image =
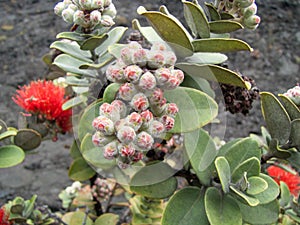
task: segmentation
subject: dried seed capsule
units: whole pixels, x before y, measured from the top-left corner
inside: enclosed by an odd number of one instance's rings
[[[132,108],[136,111],[142,111],[146,110],[149,106],[149,102],[146,96],[142,93],[139,93],[135,95],[134,96],[131,101],[130,104]]]
[[[143,131],[139,133],[136,138],[135,143],[135,144],[143,150],[150,150],[154,142],[154,140],[152,136],[148,133],[144,131]]]
[[[105,158],[111,160],[115,158],[117,156],[118,152],[118,141],[115,141],[111,142],[109,144],[105,145],[103,150],[103,154]]]
[[[92,125],[96,130],[101,132],[105,135],[112,135],[114,133],[115,129],[114,130],[114,125],[113,121],[108,118],[104,116],[98,116],[93,120]]]
[[[156,80],[154,76],[151,72],[147,71],[149,72],[144,73],[141,77],[139,81],[139,87],[143,90],[148,91],[154,89],[156,85]]]
[[[139,66],[135,65],[129,65],[131,66],[127,66],[124,70],[124,76],[126,80],[133,83],[137,83],[140,78],[141,74],[142,76],[143,71]]]
[[[135,139],[136,135],[136,134],[133,128],[129,126],[125,126],[127,125],[123,126],[119,129],[117,133],[117,137],[121,143],[127,144],[131,142]]]
[[[133,145],[129,144],[119,144],[118,146],[119,154],[123,157],[130,157],[134,156],[136,150],[135,149]]]
[[[133,84],[131,83],[126,83],[122,85],[119,89],[119,97],[124,100],[127,101],[132,100],[130,99],[134,99],[133,98],[137,92],[137,91]]]

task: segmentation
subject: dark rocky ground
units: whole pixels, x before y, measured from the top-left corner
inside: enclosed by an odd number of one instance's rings
[[[42,78],[46,73],[47,69],[41,60],[42,56],[49,51],[49,46],[55,39],[56,34],[67,29],[67,25],[59,17],[55,16],[52,9],[57,0],[0,0],[0,114],[0,118],[6,121],[9,126],[16,126],[19,108],[10,100],[17,86],[26,84],[31,80]],[[300,81],[299,71],[300,63],[300,0],[256,0],[259,7],[258,13],[262,18],[261,26],[253,32],[248,31],[235,33],[235,36],[248,42],[255,50],[253,54],[245,53],[230,54],[230,69],[237,69],[240,73],[255,79],[260,90],[269,91],[280,94]],[[59,208],[60,204],[57,195],[63,188],[71,183],[67,175],[67,170],[71,160],[68,154],[68,147],[72,142],[72,135],[60,137],[58,142],[54,143],[50,141],[43,142],[36,154],[28,155],[24,163],[16,167],[5,169],[0,169],[0,205],[18,195],[28,199],[34,192],[39,195],[38,200],[39,204],[48,204],[52,208]],[[232,115],[228,113],[221,113],[227,120],[225,138],[243,137],[252,132],[258,133],[263,122],[259,102],[255,102],[253,109],[247,117],[240,115]],[[175,15],[180,15],[182,11],[180,0],[142,1],[119,0],[114,2],[118,10],[118,24],[130,26],[130,21],[137,16],[135,10],[139,5],[143,5],[148,9],[156,9],[162,4],[166,4],[171,12]]]

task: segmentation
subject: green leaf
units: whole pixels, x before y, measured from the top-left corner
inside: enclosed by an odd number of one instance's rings
[[[176,133],[180,133],[189,132],[197,129],[207,124],[213,120],[217,115],[217,111],[218,107],[215,101],[210,97],[206,94],[200,91],[194,89],[183,87],[179,87],[173,90],[165,91],[165,96],[168,101],[176,104],[180,110],[179,111],[175,118],[175,123],[174,127],[169,132]]]
[[[223,193],[228,193],[229,191],[229,187],[231,180],[231,176],[230,167],[225,157],[221,156],[219,157],[217,157],[214,163],[215,163],[215,165],[221,185],[222,185],[222,190],[225,192]]]
[[[78,143],[78,140],[74,140],[70,148],[70,155],[72,158],[74,160],[78,158],[82,158],[82,157],[79,147],[80,147]]]
[[[222,20],[230,20],[235,18],[232,14],[224,12],[222,12],[220,13],[221,19]]]
[[[103,95],[103,102],[111,103],[114,99],[115,100],[117,94],[121,85],[121,84],[116,83],[112,83],[107,87],[106,88]]]
[[[192,77],[186,74],[185,75],[184,80],[181,84],[181,86],[186,87],[193,88],[204,92],[210,96],[210,97],[214,98],[215,96],[215,94],[211,87],[209,82],[206,80],[202,78],[198,77]]]
[[[251,51],[253,50],[247,43],[243,41],[238,39],[228,38],[210,38],[208,39],[197,39],[193,41],[192,40],[193,49],[194,47],[194,52],[219,52],[226,53],[224,52],[247,51]]]
[[[84,138],[86,134],[90,133],[90,134],[94,133],[95,129],[92,126],[93,119],[99,116],[99,107],[101,106],[102,102],[103,101],[97,101],[95,102],[87,107],[83,113],[80,119],[78,129],[78,138],[81,142],[83,138]]]
[[[290,144],[298,148],[299,152],[300,150],[300,119],[296,119],[291,122],[291,127],[290,138],[289,138],[292,143]]]
[[[226,61],[229,58],[225,55],[220,53],[213,53],[197,52],[199,53],[195,53],[191,56],[184,59],[184,62],[194,64],[220,64]],[[180,64],[180,61],[179,63],[176,64]]]
[[[74,107],[87,102],[87,100],[88,100],[86,96],[82,95],[78,95],[78,96],[72,98],[67,101],[62,105],[62,109],[65,110],[67,110]]]
[[[279,206],[278,201],[275,200],[267,204],[261,204],[257,206],[250,206],[237,201],[238,205],[239,205],[243,220],[248,223],[253,224],[272,224],[277,222],[279,213]]]
[[[277,198],[279,194],[279,188],[277,184],[272,178],[265,174],[262,173],[258,176],[265,180],[268,184],[268,188],[264,191],[258,194],[254,195],[252,195],[260,201],[260,204],[266,204],[271,202]]]
[[[164,41],[156,32],[153,28],[149,26],[145,27],[142,27],[137,19],[134,19],[132,22],[132,27],[140,32],[147,40],[148,41],[153,44],[154,43],[164,43]]]
[[[75,76],[66,76],[66,82],[65,80],[66,84],[67,84],[71,86],[82,87],[87,87],[91,84],[89,84],[89,80],[85,78],[78,78]]]
[[[263,179],[257,176],[253,176],[248,178],[249,186],[246,191],[247,194],[251,195],[255,195],[260,193],[264,191],[268,188],[268,183]]]
[[[260,159],[261,153],[257,142],[254,140],[250,138],[245,138],[241,140],[232,145],[230,149],[226,152],[225,157],[227,160],[230,166],[231,171],[235,171],[244,161],[253,157]]]
[[[292,152],[291,150],[282,149],[279,145],[278,140],[276,139],[271,139],[269,143],[269,151],[272,152],[273,155],[278,158],[285,159],[290,157]]]
[[[8,130],[2,133],[0,133],[0,140],[2,140],[8,137],[14,136],[18,133],[17,132],[16,130]]]
[[[203,9],[200,5],[190,2],[186,1],[182,1],[184,5],[184,16],[186,20],[186,21],[189,26],[195,37],[199,38],[209,38],[210,36],[210,31],[208,21]]]
[[[210,15],[210,17],[212,21],[216,21],[221,19],[221,17],[219,13],[215,7],[212,3],[209,3],[205,2],[205,6],[206,6]]]
[[[20,129],[14,137],[14,144],[20,147],[24,150],[26,151],[35,149],[36,148],[41,144],[42,138],[40,134],[36,131],[32,129]]]
[[[110,46],[109,45],[108,52],[116,58],[120,58],[121,56],[121,50],[127,45],[123,44],[114,44]]]
[[[232,196],[239,201],[240,201],[247,204],[247,205],[252,206],[256,206],[260,203],[259,200],[252,196],[250,196],[246,194],[242,191],[233,186],[230,186],[230,189],[234,192],[230,194],[232,195]]]
[[[0,168],[5,168],[14,166],[21,163],[24,159],[25,158],[25,154],[23,150],[19,147],[14,145],[6,145],[8,146],[4,146],[0,147]]]
[[[233,146],[240,141],[244,139],[240,138],[237,138],[237,139],[232,140],[226,143],[225,145],[221,146],[219,150],[218,151],[218,156],[225,156],[226,154],[232,147]]]
[[[100,46],[95,49],[95,53],[100,57],[108,51],[108,47],[116,43],[121,39],[125,32],[128,28],[124,27],[116,27],[112,29],[107,33],[108,37]]]
[[[209,225],[204,206],[204,190],[201,190],[197,187],[187,187],[182,189],[177,192],[170,198],[166,207],[164,211],[161,224],[164,225],[176,225],[174,224],[187,225],[198,224],[205,225]]]
[[[226,195],[222,195],[217,188],[213,187],[209,187],[206,192],[205,195],[204,201],[205,203],[205,207],[208,219],[211,225],[234,225],[232,224],[238,225],[242,225],[242,216],[240,212],[239,208],[237,204],[230,196]]]
[[[300,110],[291,99],[285,96],[280,94],[279,96],[283,105],[290,117],[291,121],[296,120],[294,119],[299,119],[300,117]]]
[[[82,61],[71,56],[66,54],[60,54],[60,55],[56,57],[53,63],[55,65],[62,69],[66,72],[75,73],[73,74],[83,75],[88,77],[92,77],[92,78],[96,77],[98,71],[92,70],[79,69],[79,67],[86,64],[86,62]]]
[[[292,155],[288,158],[287,159],[290,164],[298,169],[300,169],[300,152],[291,152],[290,154]]]
[[[261,100],[262,113],[266,122],[268,130],[270,133],[272,138],[278,140],[280,144],[285,144],[287,141],[289,137],[291,128],[290,122],[291,122],[288,114],[284,108],[275,96],[271,93],[265,92],[260,92]]]
[[[242,162],[236,167],[234,171],[232,171],[232,182],[234,183],[241,179],[242,178],[244,173],[247,172],[247,177],[256,176],[258,176],[260,172],[260,160],[256,157],[251,157]]]
[[[280,206],[283,207],[287,206],[290,202],[291,198],[291,194],[289,188],[285,182],[281,181],[280,182],[280,196],[279,203],[280,201]]]
[[[94,224],[95,225],[117,225],[117,224],[119,220],[119,215],[111,213],[104,213],[106,214],[102,214],[100,217],[99,216],[96,220]]]
[[[249,89],[251,88],[251,85],[247,82],[244,81],[241,76],[234,72],[228,69],[215,65],[203,65],[187,63],[177,63],[176,66],[177,67],[192,77],[199,77],[212,81],[216,81],[222,83],[238,86]]]
[[[177,180],[175,177],[171,177],[159,183],[156,183],[148,185],[143,185],[143,184],[145,177],[142,177],[145,175],[142,170],[139,170],[133,177],[131,181],[130,188],[131,191],[135,193],[149,198],[160,199],[166,198],[169,197],[176,191],[177,187]]]
[[[103,67],[109,63],[114,59],[114,56],[109,53],[110,52],[105,52],[105,53],[101,55],[97,63],[88,63],[80,66],[80,69],[85,69],[90,68],[99,69]]]
[[[78,211],[77,212],[73,212],[72,215],[72,216],[69,223],[67,224],[70,225],[78,225],[82,224],[89,225],[93,225],[93,221],[87,216],[86,215],[84,212]]]
[[[79,45],[75,42],[56,41],[50,45],[50,48],[54,48],[59,50],[64,53],[74,57],[75,58],[85,62],[93,62],[91,59],[92,56],[90,52],[88,51],[81,50]]]
[[[102,44],[108,37],[108,35],[106,34],[104,34],[100,36],[93,36],[89,38],[88,39],[81,43],[80,48],[82,50],[87,50],[91,51],[93,50]]]
[[[84,34],[73,32],[64,32],[57,34],[56,38],[59,39],[66,39],[79,42],[86,40],[86,38],[90,37],[90,35]]]
[[[87,162],[92,167],[96,170],[106,170],[110,169],[116,165],[116,161],[113,159],[114,160],[109,160],[103,157],[103,149],[99,147],[95,147],[92,141],[92,135],[90,134],[86,134],[86,135],[82,141],[80,149],[83,157]]]
[[[72,180],[79,181],[83,181],[87,180],[93,176],[94,176],[96,172],[89,166],[83,158],[77,158],[77,159],[73,161],[69,169],[68,175]]]
[[[187,155],[195,172],[199,178],[200,182],[206,185],[210,185],[211,180],[213,176],[214,168],[214,161],[217,154],[217,150],[215,144],[213,140],[206,131],[200,129],[192,132],[186,133],[184,136],[184,144]]]
[[[173,18],[173,16],[165,15],[164,13],[152,11],[148,11],[143,7],[139,7],[137,11],[141,15],[145,16],[150,22],[155,31],[159,34],[161,38],[170,44],[172,44],[172,47],[175,51],[178,56],[185,57],[190,55],[193,51],[193,47],[191,43],[192,38],[188,32],[178,20]]]
[[[223,20],[219,20],[221,21],[217,21],[209,22],[210,31],[213,33],[220,34],[233,32],[244,28],[241,24],[235,21]]]

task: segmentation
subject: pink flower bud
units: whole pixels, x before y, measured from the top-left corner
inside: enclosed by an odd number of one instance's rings
[[[104,103],[100,106],[99,110],[99,114],[100,116],[104,116],[112,120],[112,121],[116,121],[120,119],[120,113],[119,108],[112,105],[108,103]]]
[[[131,101],[130,104],[132,108],[136,111],[143,111],[147,109],[149,107],[149,103],[147,97],[143,93],[139,93],[135,95],[134,96]]]
[[[141,126],[143,122],[142,118],[140,114],[136,112],[135,112],[131,113],[131,114],[127,116],[126,121],[128,126],[132,127],[135,131],[138,131]]]
[[[151,104],[158,104],[163,98],[163,91],[159,88],[155,88],[151,94],[150,93],[149,100]]]
[[[143,131],[139,133],[136,138],[135,142],[138,147],[139,147],[143,150],[150,150],[154,142],[154,140],[152,136],[148,133],[144,131]]]
[[[127,144],[131,142],[135,139],[136,135],[136,134],[133,128],[128,126],[122,126],[117,133],[117,137],[121,143]]]
[[[132,50],[136,50],[143,49],[141,45],[136,41],[132,41],[128,44],[128,48],[130,48]]]
[[[92,9],[97,9],[102,11],[104,6],[103,5],[103,0],[93,0],[91,6]]]
[[[173,75],[178,78],[179,82],[182,83],[184,79],[184,75],[183,71],[175,69],[171,71],[172,75]]]
[[[135,95],[137,92],[137,91],[133,84],[131,83],[126,83],[122,85],[119,89],[119,97],[123,100],[128,101],[132,99]]]
[[[121,119],[115,122],[115,129],[117,133],[122,127],[126,125],[127,127],[127,123],[125,119]]]
[[[121,49],[121,58],[123,62],[127,65],[129,65],[133,64],[132,55],[132,50],[128,47],[123,47],[125,48]]]
[[[105,27],[110,27],[114,25],[116,23],[114,22],[112,17],[108,15],[103,15],[101,20],[101,24]]]
[[[137,162],[143,159],[143,153],[139,151],[136,151],[132,158],[133,162]]]
[[[74,13],[73,18],[73,22],[78,25],[82,27],[88,27],[89,25],[89,21],[86,20],[84,13],[82,10],[78,10]]]
[[[171,117],[167,115],[163,115],[165,116],[162,116],[161,121],[164,125],[167,131],[171,130],[174,126],[175,121],[174,118]]]
[[[132,59],[133,63],[138,64],[140,66],[145,66],[147,64],[148,56],[147,58],[148,52],[148,50],[144,49],[138,49],[133,52],[133,57]]]
[[[151,51],[156,50],[162,51],[166,51],[167,49],[166,45],[163,44],[158,42],[155,42],[151,47]]]
[[[93,10],[90,14],[90,20],[94,26],[95,25],[96,25],[100,23],[101,19],[102,16],[100,11],[96,10]]]
[[[124,76],[126,80],[133,83],[137,83],[139,79],[143,72],[143,71],[139,66],[135,65],[129,65],[131,66],[127,66],[124,71]]]
[[[123,68],[121,68],[115,65],[112,65],[108,67],[106,72],[106,76],[109,81],[113,82],[117,82],[117,83],[121,82],[121,83],[125,80],[124,77],[124,73]]]
[[[246,27],[250,29],[254,29],[259,25],[260,21],[260,17],[256,15],[253,15],[247,18],[244,18],[243,23],[245,26]]]
[[[114,125],[113,121],[104,116],[98,116],[93,120],[92,125],[96,130],[101,132],[106,135],[111,135],[113,134],[115,130],[114,129]]]
[[[247,18],[251,16],[256,14],[257,12],[257,6],[254,2],[253,4],[243,10],[243,15],[246,19]]]
[[[165,129],[165,127],[163,123],[157,120],[152,120],[149,126],[148,131],[153,137],[159,137],[164,133]]]
[[[104,147],[103,154],[105,158],[111,160],[115,158],[116,155],[117,157],[118,151],[118,142],[116,141],[112,141],[114,142],[111,142],[105,146]]]
[[[167,102],[166,98],[162,98],[158,103],[154,104],[151,105],[151,109],[154,115],[157,116],[161,116],[165,110],[167,105],[166,102]]]
[[[124,118],[127,114],[127,107],[125,103],[123,101],[119,100],[115,100],[110,104],[113,106],[117,108],[120,114],[120,118]]]
[[[171,51],[166,51],[165,53],[164,51],[165,61],[165,65],[168,66],[174,66],[176,62],[177,58],[175,54],[176,53],[174,53]]]
[[[171,75],[169,79],[164,86],[165,89],[170,90],[177,88],[180,84],[180,80],[178,79],[176,75],[172,74]]]
[[[134,156],[135,153],[135,149],[133,145],[129,144],[130,145],[126,144],[119,144],[118,146],[119,152],[122,157],[129,157]]]
[[[102,133],[98,131],[92,136],[92,141],[94,145],[98,147],[102,147],[106,145],[116,139],[115,136],[107,136]]]
[[[149,67],[154,69],[162,67],[165,63],[165,59],[164,55],[162,51],[150,51],[148,54],[148,65]]]
[[[169,79],[171,75],[171,73],[170,69],[166,68],[160,68],[155,71],[155,78],[156,76],[158,86],[163,86]]]
[[[165,110],[165,114],[171,116],[176,116],[176,114],[177,114],[179,110],[176,104],[174,103],[168,103]]]
[[[141,77],[139,81],[139,87],[144,90],[146,91],[151,90],[154,88],[155,88],[156,84],[156,80],[154,76],[151,72],[147,71],[149,72],[144,73]]]

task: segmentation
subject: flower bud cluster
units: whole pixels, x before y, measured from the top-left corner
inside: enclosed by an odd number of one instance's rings
[[[257,5],[255,4],[255,0],[218,0],[216,6],[219,12],[225,12],[231,14],[238,22],[242,23],[245,27],[249,29],[253,29],[257,28],[260,22],[260,17],[256,15],[257,11]]]
[[[91,190],[93,197],[94,197],[98,200],[96,201],[102,202],[104,200],[108,200],[109,198],[112,194],[112,188],[110,184],[110,183],[107,182],[107,180],[102,179],[98,177],[95,181],[94,184],[94,186],[93,184]]]
[[[179,110],[175,103],[168,103],[164,95],[164,90],[169,90],[174,89],[180,85],[184,78],[183,72],[174,68],[176,58],[175,54],[167,50],[166,46],[159,44],[154,44],[150,50],[144,49],[136,42],[132,42],[121,50],[121,58],[114,64],[109,66],[106,72],[107,79],[112,82],[121,83],[115,100],[111,104],[107,103],[103,103],[100,107],[99,112],[99,116],[95,118],[92,125],[96,130],[92,139],[95,145],[103,148],[105,158],[110,159],[117,158],[120,167],[125,167],[129,164],[140,161],[149,150],[153,148],[156,138],[163,138],[166,132],[173,128],[175,121],[175,117]]]
[[[115,7],[111,0],[64,0],[56,4],[54,8],[54,12],[58,15],[62,17],[67,23],[75,24],[83,28],[92,29],[104,27],[109,27],[115,25],[113,20],[115,17],[117,12]]]
[[[296,85],[296,86],[290,89],[285,93],[283,95],[291,99],[295,104],[296,105],[300,108],[300,85]]]

